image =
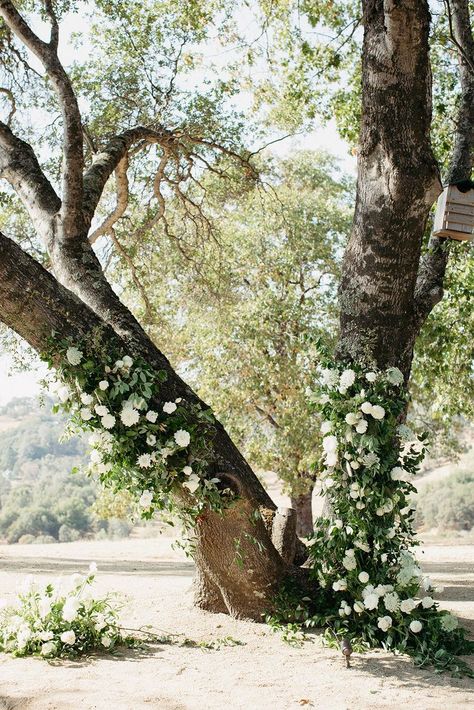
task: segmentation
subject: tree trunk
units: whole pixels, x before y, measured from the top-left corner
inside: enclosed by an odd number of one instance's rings
[[[236,501],[222,514],[209,512],[201,516],[196,529],[196,561],[199,571],[197,600],[202,607],[215,612],[225,611],[237,617],[262,620],[262,614],[270,609],[272,597],[285,575],[289,574],[296,547],[294,542],[289,556],[288,536],[284,534],[272,541],[273,521],[280,521],[281,516],[276,515],[276,507],[221,425],[217,422],[212,441],[213,458],[210,463],[212,472],[237,494]],[[40,353],[46,350],[52,333],[79,342],[94,329],[96,347],[100,350],[101,343],[144,358],[154,367],[161,370],[166,368],[168,379],[159,395],[165,400],[181,396],[194,403],[201,402],[197,397],[174,372],[166,359],[137,328],[133,338],[121,337],[91,309],[64,287],[49,273],[12,241],[0,233],[0,287],[1,319]],[[284,529],[290,529],[294,521],[290,515]]]
[[[431,76],[428,41],[430,18],[427,0],[364,0],[364,34],[362,79],[362,116],[358,162],[357,196],[353,228],[344,258],[340,289],[341,327],[337,355],[343,359],[376,364],[380,367],[399,366],[408,380],[415,341],[419,329],[414,298],[423,236],[429,211],[441,188],[437,165],[430,146],[431,104]]]
[[[291,506],[296,512],[296,533],[298,537],[303,538],[309,537],[313,531],[312,495],[312,488],[307,492],[295,497],[291,497]]]

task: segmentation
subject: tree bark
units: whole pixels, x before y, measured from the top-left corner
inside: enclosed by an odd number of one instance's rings
[[[303,538],[309,537],[313,531],[312,495],[312,488],[307,492],[295,497],[291,497],[291,506],[296,512],[296,533],[298,537]]]
[[[423,236],[429,211],[441,188],[437,165],[432,153],[430,142],[431,108],[431,76],[428,41],[430,18],[427,0],[365,0],[362,81],[362,116],[358,162],[357,194],[353,229],[345,252],[340,289],[341,325],[338,354],[341,359],[373,362],[380,367],[396,365],[409,377],[417,328],[414,297]]]

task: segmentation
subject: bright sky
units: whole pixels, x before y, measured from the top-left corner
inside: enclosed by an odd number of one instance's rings
[[[327,126],[317,128],[311,133],[303,136],[299,136],[277,144],[272,148],[273,152],[283,156],[291,149],[321,149],[334,155],[339,158],[342,169],[349,173],[355,174],[356,164],[355,158],[349,154],[347,145],[340,137],[333,122],[329,122]],[[34,396],[40,392],[39,381],[45,374],[45,367],[38,361],[36,365],[37,369],[31,369],[26,372],[11,374],[11,358],[0,351],[0,405],[3,405],[15,397]],[[71,27],[63,28],[63,40],[61,44],[62,59],[67,63],[73,59],[73,52],[69,44],[70,32],[85,29],[86,19],[76,15],[71,20]],[[32,57],[32,63],[36,63]]]

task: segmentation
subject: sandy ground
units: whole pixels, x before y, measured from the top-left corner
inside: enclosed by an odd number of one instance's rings
[[[145,651],[128,650],[115,656],[98,656],[84,660],[50,664],[40,659],[16,659],[0,654],[0,710],[139,710],[143,709],[192,710],[278,710],[308,707],[330,710],[398,709],[406,704],[415,710],[447,710],[474,707],[474,684],[466,679],[454,679],[414,668],[410,660],[379,652],[353,656],[353,668],[346,669],[338,652],[320,647],[317,640],[298,648],[290,647],[264,625],[233,620],[224,615],[213,615],[193,609],[190,591],[193,566],[183,555],[172,550],[169,537],[157,539],[136,539],[37,546],[0,546],[0,597],[11,597],[24,575],[32,573],[40,580],[85,569],[90,561],[95,560],[100,568],[96,587],[101,591],[116,590],[128,595],[129,602],[122,615],[125,625],[135,628],[145,623],[172,633],[181,633],[195,641],[219,639],[230,636],[244,644],[212,651],[176,646],[157,646]],[[442,605],[457,613],[474,630],[474,545],[428,544],[421,557],[424,568],[440,583],[445,584]]]

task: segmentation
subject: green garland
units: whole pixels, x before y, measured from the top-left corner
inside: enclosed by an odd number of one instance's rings
[[[330,516],[319,518],[309,549],[311,573],[318,586],[314,599],[295,597],[295,590],[287,586],[279,594],[279,612],[270,620],[275,626],[290,620],[289,632],[294,635],[300,628],[329,627],[328,640],[335,641],[347,636],[360,646],[378,647],[411,654],[419,665],[433,664],[441,669],[447,668],[456,673],[472,674],[467,665],[454,656],[474,651],[474,644],[466,640],[464,629],[459,628],[457,619],[448,612],[440,610],[432,595],[438,591],[421,571],[412,553],[413,547],[418,544],[413,527],[413,508],[409,497],[416,490],[410,481],[417,474],[425,453],[426,435],[418,436],[403,422],[408,399],[402,373],[396,368],[365,371],[360,367],[333,364],[321,371],[317,390],[311,394],[312,406],[321,416],[324,454],[315,467],[320,472],[319,485],[329,505]]]
[[[52,336],[49,352],[42,356],[50,366],[50,374],[44,384],[59,399],[53,410],[63,409],[69,416],[68,433],[89,432],[90,456],[89,473],[96,474],[102,483],[116,491],[125,490],[132,494],[142,518],[149,520],[157,510],[178,515],[185,527],[192,528],[195,520],[205,508],[220,510],[229,491],[219,489],[219,479],[213,477],[209,470],[213,452],[210,443],[214,421],[212,413],[180,398],[160,404],[160,389],[166,378],[166,372],[152,370],[143,359],[133,357],[103,345],[99,356],[97,338],[73,344],[68,340]]]

